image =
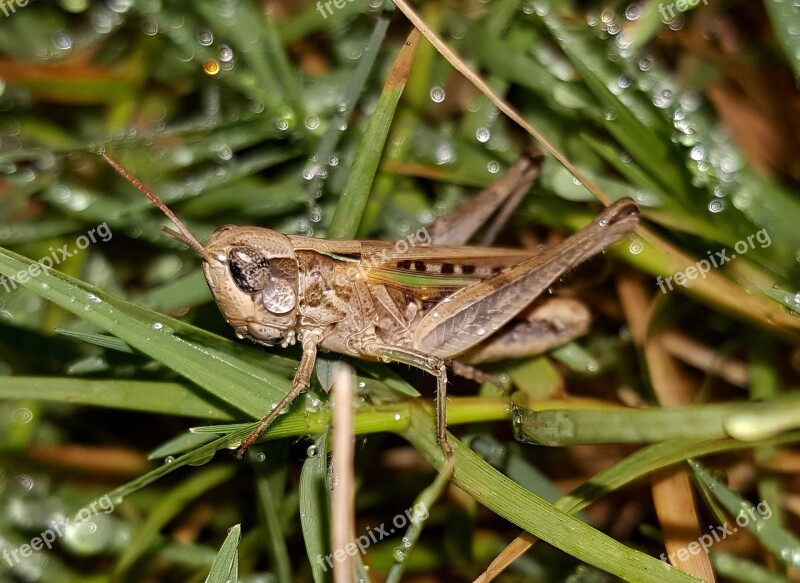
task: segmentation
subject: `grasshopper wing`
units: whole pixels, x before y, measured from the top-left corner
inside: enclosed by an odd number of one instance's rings
[[[610,206],[590,224],[563,242],[534,257],[527,259],[464,287],[444,299],[427,313],[415,331],[412,345],[419,351],[449,360],[482,342],[510,320],[555,282],[562,274],[620,239],[623,235],[636,227],[638,220],[638,208],[631,199],[623,199]]]

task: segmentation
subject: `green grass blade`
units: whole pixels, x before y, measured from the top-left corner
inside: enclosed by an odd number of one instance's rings
[[[241,527],[238,523],[230,529],[218,553],[207,578],[205,579],[205,583],[238,583],[238,549],[241,533]]]
[[[732,554],[713,551],[710,554],[712,565],[716,573],[737,583],[790,583],[790,579],[784,576],[769,570],[753,562],[738,556]]]
[[[714,439],[731,436],[746,442],[765,438],[786,430],[797,428],[800,423],[800,392],[792,392],[769,401],[757,403],[747,402],[686,406],[677,408],[662,408],[640,409],[617,407],[590,409],[571,409],[536,411],[519,407],[514,410],[514,435],[523,442],[555,446],[608,443],[639,443],[681,438]]]
[[[419,494],[411,507],[413,520],[411,520],[402,540],[402,547],[395,555],[395,561],[389,570],[385,583],[399,583],[406,566],[408,557],[412,551],[421,534],[425,524],[435,503],[439,499],[450,483],[450,469],[446,467],[439,471],[434,481]]]
[[[489,509],[543,540],[580,560],[634,583],[649,583],[656,581],[667,583],[697,583],[698,579],[671,568],[660,561],[634,550],[561,511],[500,473],[450,435],[455,463],[454,483]],[[444,465],[444,457],[435,437],[433,417],[418,406],[411,406],[411,427],[402,434],[437,469]]]
[[[290,388],[288,379],[272,372],[265,366],[257,366],[255,357],[246,353],[255,351],[174,319],[141,307],[54,271],[47,273],[43,273],[20,284],[82,318],[98,326],[204,388],[216,397],[254,418],[260,418],[272,403],[277,403]],[[23,272],[35,263],[28,259],[0,248],[0,273],[12,277]],[[285,360],[278,357],[267,358],[261,353],[258,359],[268,364]]]
[[[419,34],[414,30],[400,50],[394,64],[387,77],[383,91],[371,116],[361,140],[351,171],[334,213],[329,234],[330,238],[353,238],[356,234],[378,166],[386,139],[393,120],[395,111],[409,74]]]
[[[327,454],[328,433],[326,431],[309,449],[309,456],[304,463],[302,468],[299,488],[300,494],[300,520],[308,558],[310,563],[313,577],[315,583],[327,583],[330,579],[327,566],[324,561],[324,557],[328,554],[330,502],[329,490],[327,484]]]
[[[733,534],[740,528],[745,528],[752,534],[777,558],[785,564],[795,568],[800,566],[800,539],[781,526],[777,520],[771,520],[772,511],[768,506],[762,509],[763,501],[757,506],[742,498],[738,493],[719,482],[703,466],[692,460],[688,460],[696,474],[731,515],[738,526],[730,525],[730,529]]]
[[[687,459],[762,445],[775,445],[800,441],[800,433],[785,434],[774,439],[756,443],[746,443],[731,439],[717,440],[687,439],[677,439],[644,447],[596,475],[591,479],[560,499],[556,504],[559,509],[571,514],[583,509],[596,500],[634,480],[657,470]]]
[[[286,535],[281,527],[280,514],[280,508],[285,500],[284,493],[285,483],[286,447],[271,447],[267,453],[259,453],[254,450],[248,451],[248,457],[252,463],[255,475],[255,488],[260,520],[267,535],[265,543],[270,560],[271,570],[276,573],[279,582],[291,582],[293,572],[286,541]]]
[[[800,45],[798,45],[798,32],[800,28],[800,12],[796,3],[784,0],[765,0],[764,4],[776,37],[781,46],[788,61],[794,72],[796,80],[800,84]]]
[[[115,576],[118,580],[123,579],[125,574],[133,567],[135,563],[156,541],[158,535],[163,528],[199,496],[232,478],[238,470],[238,466],[231,464],[226,464],[204,469],[194,473],[182,483],[172,488],[159,502],[152,510],[145,521],[133,536],[120,556],[114,570]]]
[[[222,421],[228,421],[236,418],[236,409],[219,401],[196,387],[186,384],[144,381],[39,377],[0,376],[0,399],[32,399],[152,413]]]

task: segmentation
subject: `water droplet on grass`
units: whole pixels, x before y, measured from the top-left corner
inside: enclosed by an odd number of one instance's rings
[[[440,103],[444,101],[446,96],[445,91],[442,87],[438,86],[434,86],[436,87],[431,88],[429,95],[431,100],[436,103]]]

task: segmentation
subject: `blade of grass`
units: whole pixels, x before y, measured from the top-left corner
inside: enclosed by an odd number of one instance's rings
[[[777,520],[770,520],[773,511],[767,507],[769,515],[765,516],[755,505],[744,499],[735,491],[725,486],[717,480],[702,465],[690,459],[688,462],[699,478],[709,489],[735,520],[737,527],[731,526],[731,530],[734,534],[739,528],[745,528],[752,534],[778,559],[785,564],[795,568],[800,566],[800,540],[779,524]]]
[[[765,0],[764,5],[776,37],[781,46],[788,61],[794,72],[796,80],[800,83],[800,52],[798,48],[797,32],[800,28],[800,13],[796,4],[782,0]]]
[[[16,399],[23,398],[136,411],[224,421],[236,419],[236,409],[217,400],[197,388],[185,384],[144,381],[39,377],[0,376],[0,399]]]
[[[584,509],[595,501],[633,481],[651,473],[687,459],[753,447],[762,447],[800,441],[800,432],[785,434],[763,442],[747,443],[732,439],[708,440],[688,438],[672,440],[647,446],[630,455],[599,473],[558,500],[554,505],[567,514],[574,514]],[[484,583],[492,580],[517,558],[529,549],[537,541],[536,537],[528,533],[522,533],[500,553],[476,582]]]
[[[356,234],[378,166],[386,139],[393,120],[395,111],[409,74],[420,32],[414,29],[402,47],[387,77],[382,94],[371,116],[359,146],[354,163],[334,213],[329,234],[330,238],[352,238]]]
[[[412,551],[422,532],[426,521],[430,514],[430,510],[443,493],[450,483],[452,472],[452,464],[445,464],[439,471],[434,481],[417,496],[412,507],[412,519],[403,538],[403,547],[400,553],[396,553],[394,563],[389,570],[385,583],[399,583],[407,564],[406,560]]]
[[[610,199],[594,182],[590,180],[560,151],[540,132],[529,123],[510,105],[484,82],[482,78],[477,74],[436,35],[415,12],[405,0],[392,0],[395,4],[407,17],[427,40],[433,44],[443,57],[458,71],[463,75],[479,90],[487,96],[493,104],[533,137],[543,148],[557,159],[566,168],[599,200],[606,204],[610,204]]]
[[[328,575],[328,568],[324,562],[323,557],[327,556],[328,543],[330,503],[329,490],[327,484],[327,456],[328,430],[309,448],[309,456],[303,464],[300,481],[300,520],[307,554],[311,567],[314,583],[326,583],[331,580]]]
[[[245,347],[179,321],[123,300],[55,271],[51,271],[23,281],[18,277],[20,284],[82,318],[91,322],[206,389],[214,396],[254,418],[258,418],[269,409],[269,402],[276,403],[288,392],[290,384],[287,378],[279,376],[267,368],[271,362],[285,360],[278,357],[267,358],[259,352],[259,360],[265,362],[267,366],[257,366],[254,361],[240,355],[249,351]],[[0,273],[10,277],[23,273],[36,264],[28,259],[0,248]]]
[[[707,272],[706,278],[688,281],[686,286],[673,286],[675,291],[689,295],[714,309],[722,310],[735,317],[795,341],[800,337],[800,319],[784,310],[781,306],[761,295],[749,293],[740,285],[727,278],[717,270]],[[640,226],[636,231],[640,236],[635,245],[619,243],[610,248],[611,252],[642,271],[665,278],[696,264],[697,258],[685,253],[650,230]],[[578,230],[590,221],[593,216],[588,213],[567,212],[562,214],[559,222],[572,230]],[[653,287],[658,287],[654,280]]]
[[[386,14],[381,14],[375,25],[365,48],[365,54],[359,63],[348,82],[340,103],[335,115],[320,141],[316,151],[317,161],[311,170],[317,170],[327,163],[342,136],[342,132],[340,128],[345,126],[363,93],[368,78],[374,68],[380,47],[386,35],[391,18]],[[309,184],[307,191],[313,197],[318,191],[323,178],[320,171],[314,171],[315,177]]]
[[[265,453],[257,453],[251,449],[249,453],[249,458],[252,463],[256,478],[255,487],[260,520],[268,534],[265,541],[273,570],[276,574],[280,583],[290,583],[292,579],[292,567],[286,541],[286,536],[281,527],[280,516],[280,507],[284,500],[284,494],[285,480],[280,478],[285,475],[286,447],[272,447],[269,451],[269,465],[267,465]]]
[[[592,410],[566,409],[559,411],[535,411],[517,407],[514,413],[515,438],[525,442],[554,446],[607,443],[638,443],[690,437],[708,439],[734,437],[744,441],[751,441],[771,436],[781,431],[796,428],[800,423],[800,392],[792,392],[761,403],[741,402],[666,408],[638,409],[618,407],[600,408]]]
[[[241,527],[238,523],[230,529],[215,559],[205,583],[238,583],[238,546],[240,539],[241,531]]]
[[[453,437],[449,436],[455,462],[454,483],[489,509],[566,553],[630,582],[649,583],[656,580],[666,583],[696,582],[700,580],[673,569],[657,560],[618,542],[584,523],[564,513],[500,473]],[[442,468],[445,462],[440,446],[436,443],[433,418],[423,408],[411,405],[411,426],[401,434],[413,444],[428,462],[438,469]]]
[[[790,583],[791,580],[784,576],[769,570],[753,562],[738,556],[732,554],[713,551],[710,554],[711,561],[714,568],[719,574],[730,579],[738,583]]]
[[[135,533],[119,557],[114,569],[114,579],[123,580],[125,575],[153,544],[161,530],[193,501],[208,491],[232,478],[238,470],[238,466],[231,464],[219,465],[196,472],[191,475],[182,483],[172,488],[159,502],[152,510],[143,524]]]

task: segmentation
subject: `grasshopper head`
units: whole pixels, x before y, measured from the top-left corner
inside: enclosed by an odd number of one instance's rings
[[[263,228],[227,226],[216,229],[205,248],[159,198],[113,158],[102,152],[102,156],[110,166],[130,182],[170,219],[179,231],[162,226],[166,233],[191,247],[203,260],[203,267],[206,280],[217,304],[226,319],[235,329],[239,337],[247,336],[264,343],[271,344],[281,340],[284,344],[293,343],[298,303],[298,266],[293,247],[289,239],[280,233]]]
[[[298,307],[298,266],[293,247],[287,237],[277,232],[257,227],[224,226],[214,232],[204,250],[208,257],[203,266],[205,276],[216,302],[226,319],[235,329],[238,336],[248,336],[256,340],[270,344],[281,340],[285,343],[292,342]]]

